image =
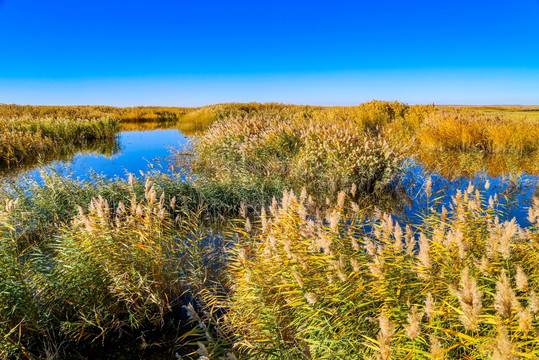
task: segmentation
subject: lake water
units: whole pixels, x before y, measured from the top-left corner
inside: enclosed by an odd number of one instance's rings
[[[400,210],[400,217],[415,223],[419,222],[421,213],[433,204],[432,199],[437,199],[437,206],[450,204],[452,195],[459,189],[464,190],[470,182],[479,188],[488,180],[492,186],[487,190],[483,189],[488,197],[497,193],[505,209],[505,218],[510,219],[514,217],[521,226],[529,226],[527,219],[527,211],[534,195],[539,196],[538,186],[539,176],[526,174],[518,176],[499,175],[497,176],[478,173],[472,175],[447,177],[435,172],[425,170],[426,166],[414,161],[408,166],[401,191],[392,201],[396,210]],[[53,171],[84,180],[90,179],[93,172],[112,177],[126,178],[129,173],[138,175],[140,171],[147,171],[153,169],[160,164],[165,164],[172,148],[177,148],[188,144],[190,137],[173,128],[147,130],[148,124],[133,127],[128,131],[120,132],[115,145],[99,148],[94,146],[91,151],[87,149],[76,153],[66,159],[53,161],[46,164],[47,171]],[[433,196],[428,204],[424,192],[425,182],[431,176]],[[40,166],[19,171],[40,181]],[[12,172],[9,176],[15,179],[22,174]]]
[[[514,217],[521,226],[526,227],[531,225],[527,219],[529,207],[534,196],[539,196],[539,176],[522,173],[518,175],[502,175],[494,176],[483,173],[478,173],[473,176],[461,176],[449,178],[438,173],[426,170],[423,164],[412,161],[406,173],[403,185],[405,192],[403,199],[403,217],[410,219],[412,223],[419,223],[421,215],[428,207],[432,206],[440,210],[441,206],[449,207],[451,203],[451,197],[455,195],[458,190],[464,191],[471,184],[482,192],[484,196],[484,205],[488,205],[488,198],[497,194],[501,210],[503,210],[501,220],[510,220]],[[426,198],[425,192],[426,182],[430,177],[432,193],[430,200]],[[488,190],[484,187],[488,180],[489,186]]]
[[[97,151],[89,152],[82,151],[76,154],[71,159],[52,161],[46,165],[47,171],[55,171],[61,174],[71,174],[75,179],[88,180],[93,172],[112,177],[126,178],[129,173],[138,175],[140,171],[150,170],[163,161],[170,155],[170,149],[186,145],[190,138],[176,129],[159,129],[154,130],[123,131],[118,134],[117,146],[113,152],[104,154]],[[27,176],[39,180],[41,167],[37,167],[25,172]]]

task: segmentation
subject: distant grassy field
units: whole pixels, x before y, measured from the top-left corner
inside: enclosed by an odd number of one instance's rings
[[[133,122],[140,121],[157,121],[176,120],[183,115],[192,110],[188,108],[172,107],[131,107],[123,108],[107,106],[38,106],[7,104],[0,104],[0,118],[9,118],[25,116],[29,116],[35,118],[42,118],[59,117],[77,119],[100,118],[104,117],[113,118],[123,121],[129,121]]]

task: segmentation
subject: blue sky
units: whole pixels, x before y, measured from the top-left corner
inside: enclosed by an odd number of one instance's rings
[[[410,103],[466,104],[539,104],[539,0],[489,1],[433,0],[389,1],[249,1],[157,0],[149,1],[97,0],[89,2],[70,1],[0,0],[0,103],[43,104],[171,105],[190,106],[233,101],[273,101],[291,103],[334,105],[356,104],[371,99],[398,100]]]

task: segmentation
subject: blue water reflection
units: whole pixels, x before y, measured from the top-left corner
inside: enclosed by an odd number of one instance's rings
[[[55,161],[46,165],[47,171],[55,171],[61,174],[66,174],[71,173],[74,178],[79,178],[82,180],[86,180],[90,179],[92,172],[98,173],[110,177],[126,178],[128,173],[139,174],[139,171],[146,171],[151,169],[160,161],[167,158],[170,154],[170,148],[188,144],[189,137],[184,135],[178,129],[166,129],[164,130],[138,131],[125,131],[118,134],[118,141],[120,150],[111,156],[95,153],[90,154],[86,153],[80,153],[74,156],[74,158],[68,161]],[[40,180],[40,169],[36,168],[28,172],[28,176]]]
[[[502,212],[501,220],[510,220],[514,217],[518,224],[524,227],[532,225],[527,219],[528,211],[534,195],[538,195],[539,176],[526,174],[514,175],[506,175],[494,177],[481,172],[470,178],[464,176],[449,179],[435,172],[426,171],[421,163],[410,161],[403,182],[406,195],[403,201],[403,212],[401,217],[416,224],[420,223],[421,216],[427,211],[429,207],[433,207],[438,211],[444,206],[449,209],[452,196],[456,195],[458,190],[464,191],[471,184],[483,193],[485,207],[488,203],[489,197],[497,194],[499,202],[499,208]],[[431,177],[431,197],[427,198],[425,191],[427,180]],[[488,180],[489,185],[488,189],[484,188]]]

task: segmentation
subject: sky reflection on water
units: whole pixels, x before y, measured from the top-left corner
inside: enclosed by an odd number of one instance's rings
[[[188,144],[189,138],[176,129],[160,129],[148,131],[128,131],[120,132],[118,136],[119,150],[110,156],[97,153],[79,153],[70,160],[64,161],[55,161],[44,166],[48,171],[53,170],[61,174],[70,174],[75,178],[86,180],[90,179],[92,171],[110,177],[126,178],[129,173],[138,175],[140,171],[146,171],[152,169],[156,164],[170,156],[170,148]],[[39,173],[41,168],[38,167],[28,172],[28,176],[37,180],[41,179]]]
[[[529,207],[534,196],[539,195],[539,176],[526,174],[490,176],[485,173],[478,173],[472,178],[464,176],[449,178],[443,176],[436,172],[426,171],[423,164],[411,161],[403,181],[403,185],[406,193],[402,218],[410,220],[414,223],[418,223],[422,214],[430,207],[440,210],[442,206],[449,208],[452,196],[456,194],[458,190],[464,191],[471,184],[482,192],[485,207],[488,202],[489,197],[497,194],[502,212],[501,220],[510,220],[514,217],[521,226],[527,227],[531,224],[527,219]],[[432,195],[428,201],[425,193],[426,182],[429,176],[432,180]],[[485,184],[488,180],[490,187],[485,190]]]

